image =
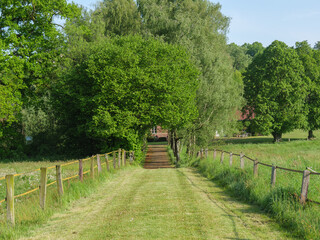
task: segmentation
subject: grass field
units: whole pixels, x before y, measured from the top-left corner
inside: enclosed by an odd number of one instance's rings
[[[217,157],[214,162],[211,151],[208,159],[200,162],[197,159],[193,164],[198,166],[199,168],[208,178],[218,180],[222,185],[227,187],[234,195],[251,202],[258,204],[262,208],[269,212],[286,227],[297,233],[300,237],[310,239],[320,239],[320,206],[309,202],[306,206],[299,205],[299,198],[301,189],[302,177],[301,173],[288,172],[283,170],[277,169],[276,187],[272,189],[270,185],[271,173],[271,168],[259,165],[259,178],[253,178],[253,164],[250,160],[245,160],[245,171],[241,170],[239,157],[233,157],[233,164],[231,168],[229,165],[229,156],[225,154],[224,163],[220,165],[220,152],[217,153]],[[271,137],[253,137],[237,139],[236,138],[215,140],[211,148],[221,149],[230,152],[237,153],[241,152],[248,156],[261,162],[299,170],[305,170],[307,166],[320,173],[320,140],[306,141],[307,133],[300,131],[296,131],[284,136],[285,141],[273,145]],[[312,175],[310,179],[308,198],[320,202],[320,176]],[[320,137],[320,131],[314,133]],[[290,142],[285,140],[290,137]]]
[[[236,201],[226,194],[215,184],[202,177],[195,171],[191,169],[159,169],[151,170],[136,168],[129,171],[122,171],[119,177],[107,182],[99,187],[97,191],[89,198],[82,199],[74,203],[73,207],[66,212],[53,215],[52,219],[40,228],[35,229],[25,239],[160,239],[269,239],[270,234],[276,239],[290,239],[290,233],[284,231],[271,219],[260,212],[256,207]]]
[[[112,163],[109,163],[111,172],[107,172],[106,165],[102,165],[103,171],[99,175],[95,166],[95,180],[89,177],[90,173],[84,174],[84,183],[79,182],[77,175],[79,170],[78,160],[72,161],[44,161],[38,162],[34,161],[26,162],[9,162],[1,164],[1,176],[8,174],[16,174],[25,173],[15,177],[15,196],[35,188],[39,187],[40,174],[39,167],[51,167],[47,173],[47,184],[56,181],[56,174],[55,165],[70,164],[62,166],[62,178],[64,179],[73,176],[77,177],[63,182],[65,193],[61,199],[58,195],[56,183],[47,187],[46,209],[42,210],[39,205],[39,190],[27,195],[15,198],[15,221],[16,225],[14,229],[6,225],[6,204],[5,202],[0,205],[0,239],[15,239],[22,234],[28,231],[32,228],[46,221],[53,213],[64,209],[70,205],[73,201],[82,197],[89,196],[98,187],[100,183],[114,176],[119,171],[112,168]],[[6,191],[5,180],[0,180],[0,200],[5,198]],[[83,160],[83,172],[90,170],[90,160]],[[105,163],[104,157],[100,157],[101,163]],[[94,161],[96,166],[96,157]]]

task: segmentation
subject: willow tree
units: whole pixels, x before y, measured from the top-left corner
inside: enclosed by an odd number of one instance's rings
[[[207,144],[212,140],[217,131],[221,132],[227,132],[235,118],[235,112],[242,102],[242,88],[241,81],[236,82],[233,73],[232,60],[229,56],[226,41],[226,35],[229,25],[229,18],[224,16],[221,12],[221,6],[206,0],[194,0],[173,1],[161,0],[157,1],[153,0],[137,0],[142,19],[142,33],[149,34],[159,37],[165,41],[171,43],[179,44],[185,47],[190,53],[194,63],[201,69],[200,86],[197,92],[197,106],[199,113],[199,117],[187,128],[185,132],[179,132],[186,138],[193,138],[196,134],[198,143],[202,145]]]

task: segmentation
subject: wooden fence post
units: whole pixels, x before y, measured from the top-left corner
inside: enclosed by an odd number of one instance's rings
[[[276,166],[272,166],[271,181],[271,187],[275,187],[276,179]]]
[[[254,161],[253,169],[253,173],[254,177],[258,177],[258,163],[260,163],[256,160],[257,161]]]
[[[83,181],[83,161],[81,158],[79,161],[79,179],[82,183]]]
[[[310,178],[310,171],[306,170],[304,171],[303,172],[302,184],[301,189],[300,202],[301,204],[305,204],[307,200],[308,189]]]
[[[6,180],[6,195],[7,213],[7,222],[13,226],[15,225],[15,221],[14,202],[14,175],[10,174],[12,175],[7,175],[5,176]]]
[[[100,156],[98,153],[96,156],[97,160],[98,174],[99,175],[101,173],[102,169],[101,165]]]
[[[233,161],[233,153],[230,153],[229,164],[231,168]]]
[[[213,162],[216,158],[216,149],[214,149],[213,154]]]
[[[244,154],[242,153],[240,153],[240,168],[243,169],[244,169],[244,164],[245,166],[244,161]]]
[[[39,189],[40,187],[40,206],[43,210],[45,207],[46,198],[47,182],[47,168],[43,168],[45,167],[39,169],[41,170],[40,184]]]
[[[222,151],[221,154],[220,163],[223,164],[224,156],[224,151]]]
[[[122,150],[122,165],[125,166],[126,164],[126,159],[125,158],[126,152],[123,148]]]
[[[113,168],[116,169],[116,153],[117,152],[113,151]]]
[[[118,152],[118,168],[120,168],[121,164],[121,149],[119,149]]]
[[[132,151],[133,161],[135,161],[135,153],[136,152]]]
[[[91,161],[90,164],[90,174],[91,178],[94,178],[94,157],[92,156],[90,160]]]
[[[56,165],[56,178],[58,193],[61,197],[62,196],[64,192],[63,187],[62,177],[61,170],[61,165]]]
[[[207,161],[208,158],[208,149],[206,147],[205,152],[205,157]]]
[[[108,154],[105,154],[105,159],[108,173],[110,170],[110,168],[108,158]]]
[[[129,154],[129,159],[130,165],[132,163],[133,159],[132,151],[130,151]]]

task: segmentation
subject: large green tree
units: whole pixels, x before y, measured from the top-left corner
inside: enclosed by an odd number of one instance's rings
[[[35,124],[31,122],[26,123],[22,122],[21,109],[32,107],[41,108],[43,104],[42,98],[50,92],[51,84],[55,76],[55,70],[60,61],[65,40],[60,27],[54,20],[60,18],[67,18],[72,16],[77,13],[77,8],[74,4],[69,4],[64,0],[55,0],[51,1],[37,0],[22,0],[16,1],[8,0],[0,1],[0,74],[1,78],[0,83],[0,137],[2,131],[6,133],[0,139],[2,145],[2,149],[13,150],[23,143],[24,127],[27,124]],[[13,140],[18,133],[21,135],[17,137],[22,140],[19,144]],[[7,139],[11,139],[15,146],[6,143]],[[16,122],[11,129],[10,128],[12,122]]]
[[[181,128],[197,117],[197,110],[195,104],[195,95],[198,84],[198,71],[190,61],[190,57],[183,48],[152,39],[146,39],[138,36],[114,37],[89,45],[87,50],[79,61],[74,62],[71,69],[67,69],[65,78],[55,95],[57,110],[67,147],[74,147],[78,152],[81,148],[84,154],[92,153],[116,147],[122,147],[128,149],[139,149],[142,139],[150,128],[155,125],[160,125],[170,128]]]
[[[201,69],[200,84],[197,94],[197,106],[199,113],[199,117],[187,128],[185,132],[180,132],[185,139],[193,139],[196,134],[198,144],[204,145],[209,143],[215,135],[216,131],[223,132],[227,132],[230,127],[231,123],[235,118],[235,111],[242,103],[241,99],[242,87],[241,82],[236,82],[233,74],[232,61],[228,52],[226,41],[226,34],[228,30],[229,23],[229,19],[221,13],[221,5],[205,0],[194,0],[173,1],[161,0],[157,1],[153,0],[139,0],[137,1],[142,20],[142,32],[145,34],[150,34],[165,40],[167,42],[182,45],[190,52],[194,63]]]
[[[308,82],[309,82],[308,87],[308,95],[306,99],[306,106],[308,109],[307,121],[306,130],[308,130],[308,138],[311,139],[315,137],[313,131],[320,128],[320,51],[312,49],[310,45],[309,45],[307,41],[297,42],[295,48],[304,67],[304,72]]]
[[[247,101],[247,105],[244,111],[248,111],[250,116],[255,117],[252,121],[257,131],[265,134],[272,133],[275,142],[280,141],[283,133],[289,132],[297,128],[305,127],[306,123],[307,110],[304,103],[307,95],[308,83],[304,75],[304,69],[298,55],[294,49],[289,47],[285,43],[278,41],[274,41],[271,45],[266,48],[262,54],[256,56],[244,75],[245,97]]]

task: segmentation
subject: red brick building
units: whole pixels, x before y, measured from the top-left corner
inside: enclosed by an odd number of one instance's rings
[[[165,138],[167,139],[168,135],[168,131],[164,129],[161,128],[161,126],[157,126],[153,127],[150,131],[151,131],[151,135],[152,137]]]

